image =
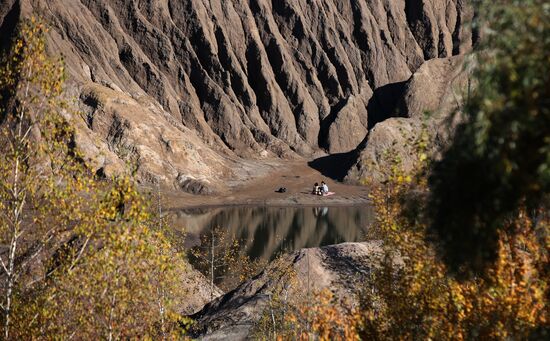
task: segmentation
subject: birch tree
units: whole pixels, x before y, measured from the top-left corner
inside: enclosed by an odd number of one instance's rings
[[[44,26],[34,20],[22,28],[20,38],[14,41],[12,52],[6,57],[0,73],[0,86],[2,97],[2,123],[0,153],[0,237],[2,248],[0,255],[2,290],[2,325],[4,338],[9,339],[13,312],[22,279],[33,260],[39,257],[45,248],[62,229],[62,225],[47,225],[39,216],[44,210],[40,207],[41,201],[52,194],[53,179],[50,175],[63,160],[55,160],[55,149],[63,145],[63,140],[67,138],[69,132],[57,129],[55,116],[50,115],[53,107],[63,108],[63,104],[57,101],[61,93],[63,77],[63,65],[45,58],[45,44],[42,38]],[[51,135],[41,137],[39,132],[41,127],[45,129],[52,128]],[[48,141],[52,143],[49,148],[45,147]]]
[[[214,227],[200,235],[200,245],[197,245],[190,249],[189,254],[190,261],[193,266],[209,279],[211,299],[217,286],[226,292],[232,290],[244,281],[252,277],[258,273],[267,265],[267,261],[262,259],[253,260],[246,254],[246,250],[243,246],[245,241],[227,233],[227,230],[221,227]]]
[[[122,175],[104,183],[96,180],[75,145],[75,132],[71,124],[73,119],[78,119],[77,113],[71,112],[63,96],[64,69],[62,61],[50,58],[46,53],[45,27],[40,21],[33,19],[19,27],[19,35],[0,69],[0,92],[2,96],[0,161],[0,271],[2,322],[3,339],[34,339],[38,338],[115,339],[149,336],[167,338],[179,333],[182,320],[177,313],[178,298],[185,299],[185,293],[178,287],[179,279],[186,275],[183,257],[175,252],[152,217],[149,203],[140,193],[130,177]]]

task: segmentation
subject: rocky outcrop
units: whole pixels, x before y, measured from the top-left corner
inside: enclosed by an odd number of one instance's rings
[[[404,85],[404,91],[402,97],[396,107],[393,116],[404,116],[400,118],[391,118],[379,123],[369,132],[365,148],[360,151],[357,162],[349,171],[346,177],[347,181],[367,180],[376,182],[384,179],[389,171],[388,164],[389,157],[399,156],[403,171],[410,171],[418,157],[419,152],[414,142],[423,131],[426,135],[428,140],[431,140],[431,149],[425,152],[432,153],[437,153],[440,148],[446,144],[449,130],[457,122],[450,114],[459,110],[468,91],[470,70],[472,61],[465,63],[465,56],[457,56],[447,58],[438,58],[427,61],[418,69]]]
[[[174,118],[148,97],[132,97],[116,88],[112,89],[89,81],[80,87],[81,110],[85,125],[81,124],[78,143],[87,155],[92,155],[91,160],[96,168],[108,176],[123,169],[128,165],[139,169],[141,180],[152,183],[158,182],[171,184],[183,190],[204,193],[211,191],[207,185],[224,176],[230,176],[229,160],[224,160],[220,154],[215,152],[188,128],[176,122]]]
[[[469,71],[464,64],[464,56],[457,56],[448,58],[437,58],[426,62],[418,69],[406,83],[404,92],[399,104],[400,116],[411,118],[422,118],[422,114],[428,113],[445,116],[461,106],[463,96],[467,91]]]
[[[389,116],[382,106],[369,105],[373,97],[381,99],[379,89],[404,82],[428,59],[459,54],[471,47],[471,35],[464,24],[473,16],[464,0],[350,1],[346,0],[294,1],[240,0],[223,2],[200,0],[80,0],[0,0],[0,35],[5,44],[5,37],[12,34],[14,23],[33,14],[38,14],[51,24],[48,40],[50,51],[64,56],[70,79],[69,86],[91,121],[83,125],[81,142],[99,169],[109,170],[137,159],[138,173],[146,183],[158,178],[174,188],[182,188],[176,178],[188,177],[202,182],[202,171],[210,168],[211,181],[223,177],[223,168],[232,168],[225,158],[308,157],[326,151],[333,153],[347,152],[356,148],[364,139],[370,125]],[[102,92],[102,103],[94,101],[94,92]]]
[[[201,310],[204,306],[214,298],[220,297],[223,293],[220,289],[214,286],[212,293],[210,284],[207,278],[206,278],[198,271],[188,265],[185,272],[182,276],[181,280],[178,284],[178,294],[186,298],[177,309],[184,314],[191,314],[196,313]]]
[[[376,183],[384,180],[391,171],[392,160],[399,156],[400,161],[400,165],[404,171],[411,171],[415,161],[417,158],[417,154],[411,141],[419,134],[422,128],[422,124],[419,120],[403,118],[390,118],[376,125],[369,133],[365,148],[360,151],[357,162],[350,169],[344,180],[348,182],[366,181],[369,184]]]
[[[264,309],[270,306],[270,297],[277,295],[277,291],[284,291],[284,297],[290,302],[297,302],[312,295],[322,289],[329,289],[333,292],[337,302],[353,305],[357,303],[357,296],[369,277],[372,267],[376,266],[382,254],[381,242],[364,242],[362,243],[346,243],[318,248],[303,249],[283,256],[270,264],[261,274],[242,284],[234,290],[210,302],[199,312],[193,316],[197,321],[197,337],[204,340],[243,340],[247,338],[264,313]]]

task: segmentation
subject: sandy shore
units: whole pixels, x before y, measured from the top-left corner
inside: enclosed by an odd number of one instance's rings
[[[318,170],[311,167],[306,160],[288,161],[272,160],[263,163],[261,169],[256,172],[254,166],[247,170],[247,175],[232,183],[228,184],[228,189],[212,195],[193,195],[185,193],[172,191],[163,193],[163,206],[168,209],[229,205],[269,205],[273,206],[304,205],[312,206],[335,205],[351,205],[368,203],[368,190],[365,186],[345,184],[323,175],[321,171],[326,174],[324,170]],[[336,194],[325,197],[311,194],[314,182],[320,183],[324,180],[328,185],[330,191]],[[275,191],[282,186],[288,190],[283,194]]]

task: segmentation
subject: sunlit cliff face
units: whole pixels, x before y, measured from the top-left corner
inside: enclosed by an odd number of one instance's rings
[[[474,15],[469,1],[382,1],[284,0],[274,1],[128,0],[106,1],[28,0],[1,0],[0,5],[0,48],[7,46],[16,24],[31,15],[42,17],[51,27],[46,37],[51,55],[62,55],[69,83],[70,96],[76,99],[77,109],[85,114],[78,122],[76,143],[96,170],[109,175],[118,173],[129,163],[137,167],[136,177],[145,184],[160,182],[168,188],[189,191],[186,181],[193,180],[213,191],[224,188],[225,182],[236,177],[234,170],[242,166],[226,158],[262,159],[269,157],[288,159],[303,157],[310,158],[320,152],[339,153],[360,149],[369,129],[388,117],[406,115],[412,106],[424,111],[423,102],[408,103],[405,109],[398,108],[406,82],[426,61],[449,57],[469,51],[473,41],[469,23]],[[439,100],[440,94],[428,96],[422,91],[423,96]]]
[[[228,235],[241,242],[247,254],[253,258],[271,259],[280,251],[291,251],[307,247],[312,247],[363,240],[368,227],[373,220],[373,214],[371,208],[364,206],[346,207],[239,207],[192,210],[183,210],[171,212],[170,217],[172,226],[180,231],[186,230],[185,245],[189,247],[199,244],[200,235],[209,232],[211,228],[218,227],[226,229]]]

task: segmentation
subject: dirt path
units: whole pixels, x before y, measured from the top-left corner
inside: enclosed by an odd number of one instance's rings
[[[297,205],[339,205],[364,204],[368,202],[368,189],[363,186],[345,184],[323,176],[321,172],[309,166],[307,161],[281,161],[277,160],[267,162],[262,165],[261,175],[254,175],[254,166],[247,170],[249,176],[245,177],[242,181],[230,184],[230,189],[215,195],[192,195],[185,193],[168,192],[163,194],[165,206],[167,208],[177,208],[228,205],[257,204],[263,204],[276,206]],[[324,197],[311,194],[314,182],[320,183],[325,180],[331,192],[335,192],[333,196]],[[288,190],[283,194],[275,191],[282,186]]]

